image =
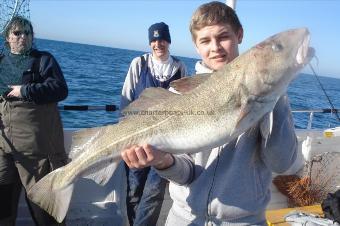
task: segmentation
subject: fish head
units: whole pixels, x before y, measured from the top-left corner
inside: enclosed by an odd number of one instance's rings
[[[307,28],[300,28],[296,29],[293,29],[282,32],[270,37],[264,41],[258,44],[249,50],[248,55],[250,64],[248,67],[249,71],[247,73],[246,81],[250,81],[247,85],[253,95],[262,96],[270,95],[275,96],[282,95],[286,90],[291,81],[295,78],[298,73],[311,59],[314,55],[314,48],[309,47],[310,35]]]
[[[260,119],[266,113],[272,111],[279,98],[286,93],[287,88],[291,81],[295,78],[298,73],[311,59],[314,55],[314,49],[309,46],[310,37],[308,29],[304,28],[299,28],[285,31],[270,37],[264,41],[258,44],[239,57],[233,64],[239,64],[246,61],[247,63],[242,72],[242,86],[246,94],[240,112],[240,117],[237,124],[242,127]]]

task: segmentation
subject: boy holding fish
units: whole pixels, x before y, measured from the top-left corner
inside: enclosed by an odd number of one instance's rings
[[[294,164],[297,154],[297,140],[294,129],[294,125],[287,96],[283,95],[277,102],[274,109],[248,130],[230,142],[216,148],[194,154],[183,154],[175,155],[168,153],[164,150],[158,150],[147,144],[139,146],[135,145],[124,150],[121,155],[127,165],[131,168],[141,168],[151,166],[157,170],[158,174],[170,181],[169,190],[173,203],[165,225],[266,225],[265,210],[270,198],[270,186],[272,172],[283,173]],[[197,74],[213,72],[219,70],[226,64],[234,60],[239,55],[238,44],[242,43],[243,33],[243,28],[234,10],[221,2],[214,1],[200,6],[193,14],[190,25],[190,29],[196,48],[202,59],[195,66]],[[176,90],[180,92],[187,92],[184,90]]]

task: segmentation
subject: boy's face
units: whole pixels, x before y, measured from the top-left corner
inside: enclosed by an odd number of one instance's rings
[[[236,34],[230,25],[226,24],[217,24],[219,25],[206,26],[196,32],[196,39],[195,41],[196,49],[203,61],[206,66],[213,70],[218,70],[222,68],[225,64],[231,61],[239,55],[238,49],[238,45],[242,42],[243,35],[243,31],[241,28]]]
[[[161,60],[166,60],[168,58],[169,50],[169,45],[170,45],[167,41],[163,40],[155,40],[150,43],[150,46],[152,50],[152,54],[156,59]]]

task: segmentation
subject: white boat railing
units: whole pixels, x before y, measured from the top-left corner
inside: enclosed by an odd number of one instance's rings
[[[340,109],[334,109],[326,108],[324,109],[300,109],[292,110],[292,113],[309,113],[309,117],[308,122],[306,129],[312,129],[312,124],[315,112],[316,113],[322,113],[335,114],[340,112]]]

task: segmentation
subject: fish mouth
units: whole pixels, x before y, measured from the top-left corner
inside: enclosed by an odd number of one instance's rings
[[[307,64],[311,59],[312,58],[314,57],[315,53],[315,52],[314,48],[310,47],[309,48],[310,38],[309,32],[303,40],[299,48],[298,49],[296,56],[296,60],[297,64],[303,66]],[[309,31],[305,31],[307,32]]]

